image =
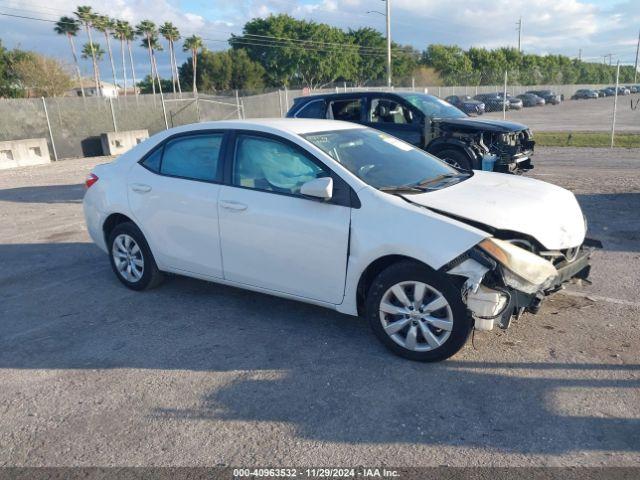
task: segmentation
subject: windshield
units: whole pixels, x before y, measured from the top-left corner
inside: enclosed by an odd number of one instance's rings
[[[388,191],[400,191],[404,193],[421,193],[428,190],[439,189],[467,178],[470,174],[463,173],[421,150],[394,137],[372,129],[364,128],[350,129],[305,134],[301,136],[322,150],[363,181],[377,189]]]
[[[399,93],[399,95],[405,99],[415,107],[425,114],[429,118],[455,118],[466,117],[467,115],[460,110],[449,103],[436,97],[430,95],[415,93]]]

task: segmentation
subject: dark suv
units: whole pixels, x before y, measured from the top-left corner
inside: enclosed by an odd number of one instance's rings
[[[296,98],[286,117],[301,118],[326,118],[360,123],[395,136],[463,169],[482,169],[483,159],[493,159],[493,171],[519,173],[533,168],[531,161],[534,145],[531,132],[525,125],[500,120],[472,118],[445,101],[431,95],[409,92],[382,93],[378,92],[356,92],[350,93],[314,95]]]

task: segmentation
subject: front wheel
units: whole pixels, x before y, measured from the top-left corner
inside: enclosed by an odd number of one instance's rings
[[[379,274],[373,282],[367,294],[365,309],[366,316],[374,333],[385,346],[398,355],[413,360],[428,362],[440,361],[450,357],[458,352],[466,342],[473,326],[473,322],[462,301],[459,289],[443,274],[438,273],[416,262],[404,261],[391,266]]]
[[[464,170],[471,170],[472,166],[471,161],[467,154],[457,149],[445,149],[438,153],[437,156],[444,161],[449,164],[459,169]]]

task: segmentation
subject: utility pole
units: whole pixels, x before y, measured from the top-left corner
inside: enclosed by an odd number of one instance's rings
[[[606,65],[606,59],[608,56],[609,60],[609,66],[612,66],[612,53],[608,53],[608,54],[603,55],[604,59]]]
[[[390,27],[391,5],[391,0],[386,0],[386,26],[387,48],[387,86],[391,88],[392,82],[392,78],[391,55],[391,32]]]
[[[635,62],[634,73],[634,84],[638,83],[637,82],[638,69],[638,65],[640,50],[640,33],[639,31],[638,41],[637,45]]]
[[[578,61],[581,61],[582,57],[582,49],[579,49],[578,57]]]
[[[522,28],[522,17],[520,17],[518,23],[517,21],[518,39],[518,51],[520,54],[521,50],[521,46]]]

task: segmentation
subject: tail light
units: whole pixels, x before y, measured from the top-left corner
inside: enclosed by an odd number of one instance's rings
[[[87,175],[85,182],[85,188],[87,189],[89,188],[96,183],[99,179],[100,178],[93,173],[91,173]]]

